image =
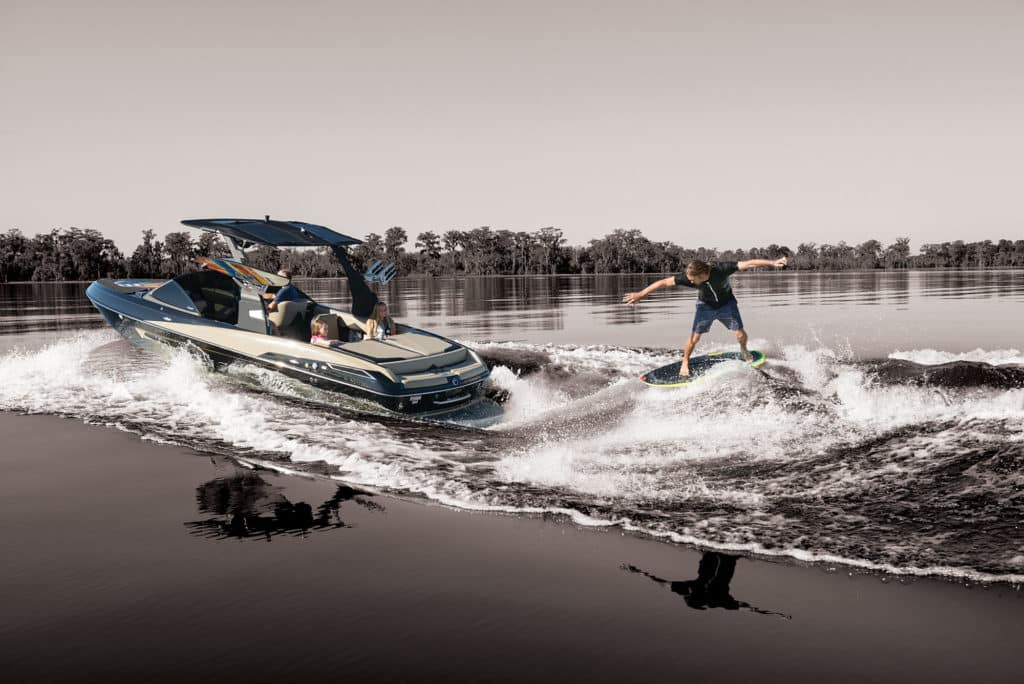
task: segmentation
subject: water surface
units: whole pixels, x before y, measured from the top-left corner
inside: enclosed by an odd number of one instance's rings
[[[635,379],[644,371],[673,360],[693,316],[693,292],[682,288],[659,292],[633,308],[619,303],[623,292],[639,289],[658,276],[576,276],[395,280],[381,292],[397,319],[469,342],[491,360],[494,388],[507,396],[501,420],[484,430],[470,420],[454,425],[402,419],[257,369],[239,366],[213,375],[186,356],[148,354],[128,346],[88,307],[83,284],[0,286],[0,409],[67,415],[281,469],[324,473],[353,486],[412,493],[457,506],[531,513],[555,512],[587,525],[613,525],[704,548],[845,564],[894,573],[1024,582],[1024,360],[1020,339],[1024,317],[1024,271],[931,271],[846,273],[742,273],[732,278],[753,347],[767,351],[769,362],[758,372],[737,364],[725,366],[707,381],[681,390],[652,390]],[[320,302],[343,304],[347,295],[335,280],[298,282]],[[702,352],[734,347],[732,334],[718,326],[700,343]]]

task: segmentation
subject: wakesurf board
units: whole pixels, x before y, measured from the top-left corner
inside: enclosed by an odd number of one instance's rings
[[[640,377],[641,381],[651,386],[665,388],[686,386],[698,380],[713,368],[722,363],[730,361],[739,361],[756,368],[765,363],[766,357],[763,352],[755,350],[749,350],[754,359],[745,362],[740,351],[718,352],[690,358],[689,364],[690,376],[681,377],[679,373],[681,360],[647,372]]]

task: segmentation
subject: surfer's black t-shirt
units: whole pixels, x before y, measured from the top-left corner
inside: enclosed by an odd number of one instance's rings
[[[738,270],[738,263],[734,261],[726,261],[712,264],[709,279],[698,286],[691,283],[687,278],[685,272],[678,274],[674,277],[675,284],[690,287],[698,290],[698,299],[703,303],[713,308],[718,308],[735,300],[729,281],[729,276]]]

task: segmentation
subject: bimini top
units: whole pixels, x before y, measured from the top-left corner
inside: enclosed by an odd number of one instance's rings
[[[264,219],[234,219],[228,218],[183,220],[181,223],[187,226],[221,234],[245,242],[279,247],[338,246],[361,244],[362,241],[336,232],[326,227],[298,221],[290,221],[270,220],[269,216]]]

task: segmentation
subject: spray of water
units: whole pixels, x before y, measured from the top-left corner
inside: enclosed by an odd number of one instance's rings
[[[1024,390],[1012,373],[963,379],[983,364],[1012,363],[1021,356],[1016,350],[981,351],[953,360],[939,351],[893,352],[890,359],[860,364],[829,348],[795,346],[772,350],[763,372],[739,364],[723,364],[705,381],[677,391],[649,389],[635,379],[643,371],[673,361],[674,351],[590,346],[552,346],[506,343],[481,346],[494,365],[492,384],[507,397],[502,419],[485,430],[381,415],[376,409],[250,366],[214,374],[184,352],[155,356],[130,348],[108,331],[94,331],[0,357],[0,410],[64,415],[129,430],[149,439],[173,442],[292,472],[316,472],[370,489],[416,493],[451,505],[484,510],[564,514],[579,524],[614,525],[679,542],[715,548],[850,565],[895,573],[934,574],[985,581],[1024,582],[1024,543],[1016,529],[1024,513]],[[957,373],[937,386],[926,362],[957,364]]]

